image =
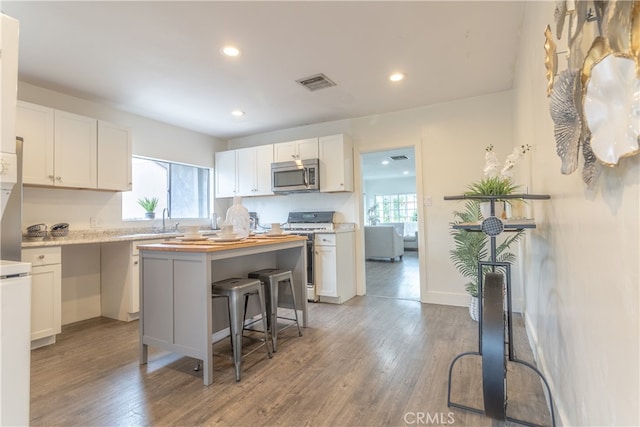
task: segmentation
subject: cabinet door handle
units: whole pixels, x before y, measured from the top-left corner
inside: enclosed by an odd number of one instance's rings
[[[56,178],[52,175],[49,175],[48,178],[52,181],[56,180],[54,179]]]
[[[45,255],[42,254],[37,257],[42,260],[43,259],[45,258]]]
[[[135,262],[132,264],[137,265],[139,264],[139,261],[133,261]]]
[[[57,181],[61,182],[61,178],[62,177],[58,176],[56,178]]]

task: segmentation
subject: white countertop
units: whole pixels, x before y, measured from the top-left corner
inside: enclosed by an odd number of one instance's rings
[[[133,241],[159,239],[168,239],[183,236],[183,231],[162,233],[156,232],[147,228],[141,228],[135,229],[132,228],[128,229],[113,229],[96,231],[94,230],[88,230],[70,231],[68,236],[59,238],[48,237],[43,240],[32,240],[23,235],[22,248],[30,248],[56,246],[99,243]],[[214,230],[201,230],[200,233],[204,235],[211,235],[217,232]]]

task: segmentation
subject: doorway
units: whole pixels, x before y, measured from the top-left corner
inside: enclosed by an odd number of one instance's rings
[[[420,301],[420,267],[418,249],[418,204],[416,174],[415,147],[407,147],[361,154],[361,173],[363,196],[363,206],[365,230],[365,256],[366,294],[372,296]]]

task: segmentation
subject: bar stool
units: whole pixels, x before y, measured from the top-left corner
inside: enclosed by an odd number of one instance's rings
[[[269,345],[268,326],[265,300],[262,289],[263,285],[259,280],[254,280],[242,278],[230,278],[212,283],[212,291],[214,297],[223,296],[228,298],[228,302],[230,322],[230,330],[234,363],[236,381],[240,381],[241,371],[242,347],[242,343],[247,303],[250,296],[256,295],[259,297],[262,320],[265,337],[265,345],[270,359],[272,355]]]
[[[277,322],[278,318],[294,321],[297,326],[299,336],[303,336],[301,330],[299,323],[294,289],[292,272],[287,270],[282,270],[274,268],[268,268],[249,273],[248,278],[257,278],[264,284],[267,295],[267,317],[269,324],[269,329],[271,333],[273,353],[277,351],[277,336],[279,332]],[[290,318],[278,316],[279,292],[279,285],[284,282],[288,282],[291,295],[291,306],[284,306],[288,308],[293,308],[295,318]],[[294,324],[289,324],[279,330],[283,330]]]

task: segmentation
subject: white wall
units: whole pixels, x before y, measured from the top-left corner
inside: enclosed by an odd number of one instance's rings
[[[448,103],[378,115],[300,127],[235,139],[229,142],[229,148],[233,149],[338,133],[350,134],[354,142],[356,182],[354,194],[307,194],[243,199],[243,203],[248,209],[257,211],[263,223],[285,221],[288,210],[322,209],[339,211],[338,221],[355,222],[362,228],[364,216],[362,202],[363,187],[360,177],[360,153],[403,147],[414,147],[416,155],[417,192],[421,204],[419,253],[422,270],[421,282],[423,301],[464,306],[469,302],[464,287],[465,279],[456,272],[449,259],[448,251],[453,247],[448,225],[452,218],[452,211],[461,207],[455,202],[445,202],[442,196],[463,193],[466,185],[482,176],[485,147],[492,144],[502,160],[508,153],[513,142],[512,92],[502,92]],[[364,261],[362,232],[358,229],[356,252],[359,294],[364,290]],[[426,208],[422,205],[425,197],[430,197],[434,204]]]
[[[538,361],[551,385],[563,425],[599,426],[604,425],[640,425],[638,410],[639,394],[639,254],[639,201],[640,156],[623,159],[617,168],[606,168],[595,191],[588,191],[580,178],[581,169],[568,177],[561,174],[553,136],[553,125],[549,115],[544,63],[543,32],[547,24],[553,24],[554,2],[528,2],[518,63],[515,93],[516,121],[516,142],[534,144],[529,181],[534,192],[551,194],[552,200],[544,202],[532,202],[530,206],[538,223],[538,229],[530,233],[525,264],[526,322]],[[561,54],[559,64],[562,70],[566,65]]]

